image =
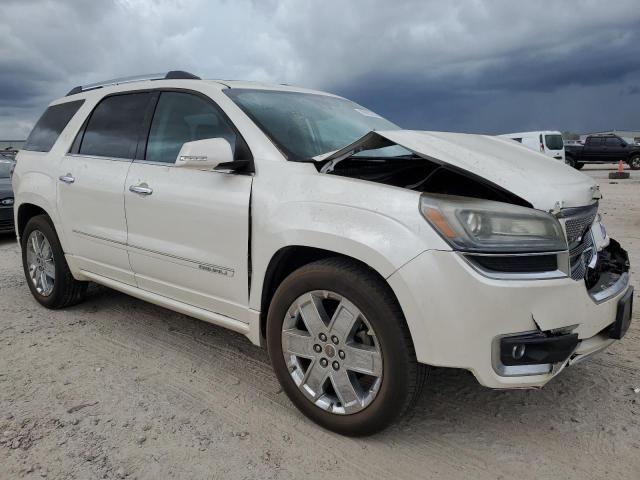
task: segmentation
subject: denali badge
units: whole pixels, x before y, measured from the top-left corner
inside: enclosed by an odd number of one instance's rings
[[[205,265],[201,264],[197,267],[201,270],[203,270],[209,272],[231,277],[234,275],[234,271],[235,270],[222,267],[219,267],[211,265]]]
[[[13,206],[14,202],[14,199],[12,198],[7,198],[0,201],[0,205],[5,206]]]

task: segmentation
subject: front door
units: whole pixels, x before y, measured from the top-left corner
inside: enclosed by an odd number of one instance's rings
[[[146,93],[111,95],[100,101],[92,113],[85,128],[78,135],[76,153],[67,154],[60,164],[57,202],[68,247],[66,253],[73,256],[78,268],[135,286],[126,248],[127,232],[124,204],[124,186],[128,171],[135,154],[142,129],[145,112],[151,105],[151,95]]]
[[[133,163],[126,179],[125,203],[128,231],[129,257],[139,288],[177,300],[187,304],[241,320],[246,319],[248,303],[249,206],[252,180],[252,176],[248,175],[199,170],[174,166],[177,155],[183,143],[206,138],[226,138],[238,153],[246,148],[235,148],[242,140],[225,117],[209,99],[187,92],[169,91],[161,93],[150,128],[146,150],[142,160]]]

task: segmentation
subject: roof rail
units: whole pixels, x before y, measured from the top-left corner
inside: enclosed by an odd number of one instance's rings
[[[160,80],[165,79],[169,80],[182,79],[194,79],[198,80],[202,78],[188,72],[179,70],[174,70],[166,73],[167,74],[160,73],[139,75],[119,78],[114,79],[82,86],[82,85],[74,87],[68,92],[66,96],[73,95],[87,91],[99,88],[127,83],[148,80]]]

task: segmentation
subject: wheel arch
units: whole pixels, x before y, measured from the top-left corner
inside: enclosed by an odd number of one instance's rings
[[[51,215],[45,209],[38,205],[31,203],[23,203],[18,206],[16,216],[16,220],[17,234],[20,239],[28,222],[32,218],[39,215],[45,215],[52,219]]]
[[[270,304],[278,287],[287,276],[303,266],[316,261],[328,258],[342,258],[353,262],[365,268],[381,279],[388,288],[394,299],[402,309],[397,296],[383,275],[377,270],[360,259],[341,253],[316,247],[300,245],[289,245],[281,248],[273,254],[265,272],[260,299],[260,338],[265,339],[267,318]]]

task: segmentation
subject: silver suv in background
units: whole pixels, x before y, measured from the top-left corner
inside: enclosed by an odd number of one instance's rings
[[[14,197],[11,183],[11,179],[15,165],[15,162],[11,159],[0,156],[0,234],[5,233],[14,233],[14,217],[13,213]]]

